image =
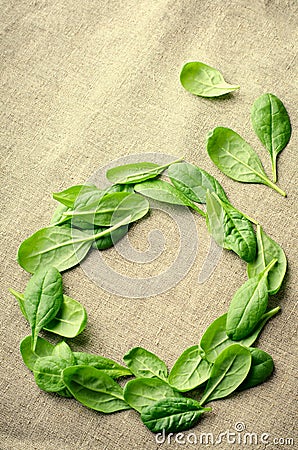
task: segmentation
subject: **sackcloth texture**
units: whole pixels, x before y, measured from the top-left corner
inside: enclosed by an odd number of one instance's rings
[[[297,288],[297,55],[298,4],[296,0],[238,0],[227,2],[220,0],[83,0],[1,0],[1,9],[1,266],[0,448],[4,450],[90,450],[151,450],[162,448],[281,449],[295,446],[273,443],[274,438],[292,438],[298,440],[295,430],[297,397],[297,354],[295,305]],[[233,432],[237,423],[244,424],[246,432],[256,432],[259,442],[249,446],[242,443],[200,444],[170,442],[158,443],[133,410],[107,415],[97,413],[72,400],[45,393],[36,386],[32,375],[23,364],[19,351],[19,342],[31,332],[14,299],[7,291],[11,287],[23,291],[30,276],[18,266],[16,259],[17,247],[29,235],[48,224],[56,205],[50,194],[76,184],[84,183],[98,171],[120,158],[139,159],[149,153],[174,159],[182,156],[211,173],[221,182],[233,204],[260,222],[266,232],[282,246],[287,256],[289,267],[282,290],[269,301],[271,305],[281,304],[282,312],[268,323],[258,341],[258,346],[272,355],[275,362],[275,374],[263,385],[212,403],[213,411],[205,415],[195,428],[184,434],[194,434]],[[120,362],[130,348],[140,346],[154,352],[171,367],[183,350],[197,343],[207,326],[227,309],[232,296],[246,279],[246,264],[232,252],[212,250],[204,219],[190,212],[181,226],[166,212],[155,208],[150,216],[132,227],[128,236],[133,258],[116,249],[105,251],[100,264],[106,268],[105,277],[98,282],[92,277],[97,263],[77,267],[63,274],[64,292],[84,304],[88,314],[88,325],[82,335],[68,341],[73,350],[100,354]],[[286,199],[264,185],[237,183],[223,175],[207,156],[205,141],[207,132],[217,126],[226,126],[235,130],[251,144],[262,160],[266,171],[270,173],[269,155],[254,133],[250,121],[250,109],[254,99],[269,91],[282,99],[290,115],[293,131],[291,141],[278,160],[278,183],[289,194]],[[203,99],[186,92],[178,81],[181,68],[186,61],[201,61],[219,69],[228,82],[241,85],[240,91],[221,99]],[[143,297],[135,292],[135,280],[143,278],[157,283],[157,293],[145,297],[150,285],[144,284]],[[181,232],[185,235],[181,266],[171,267],[179,255]],[[127,279],[119,293],[117,273]],[[166,281],[158,278],[165,271],[172,279],[166,288]],[[263,433],[270,435],[266,444],[259,440]],[[197,231],[187,233],[187,221]],[[53,336],[42,333],[53,342],[57,342]],[[141,260],[146,251],[151,258]],[[107,282],[110,270],[112,282]]]

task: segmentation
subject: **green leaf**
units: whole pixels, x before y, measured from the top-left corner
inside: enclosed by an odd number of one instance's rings
[[[167,375],[168,373],[167,368],[164,362],[154,354],[141,347],[135,347],[126,354],[123,359],[125,363],[136,377],[147,378],[152,378],[156,377],[166,381]]]
[[[164,165],[160,165],[148,162],[145,162],[129,164],[124,165],[109,169],[106,175],[108,180],[113,183],[120,184],[133,184],[144,181],[148,179],[155,178],[161,174],[164,170],[177,161],[173,161]]]
[[[60,308],[55,318],[50,321],[43,329],[59,335],[64,337],[71,338],[76,336],[82,332],[85,329],[87,321],[87,314],[85,308],[78,302],[70,297],[63,295],[63,300]],[[24,295],[10,288],[10,291],[15,297],[18,301],[21,311],[25,318],[28,320],[24,307]]]
[[[241,384],[238,389],[242,390],[257,386],[265,381],[272,373],[274,369],[274,365],[272,357],[267,353],[260,349],[256,348],[250,348],[252,359],[251,367],[249,372],[246,378]]]
[[[61,391],[65,389],[65,385],[62,378],[62,370],[69,366],[68,361],[57,356],[52,356],[39,357],[35,363],[33,371],[34,375],[35,381],[39,388],[47,392],[56,392]]]
[[[91,246],[93,241],[111,233],[111,232],[135,219],[135,217],[128,216],[114,225],[97,234],[92,234],[74,228],[64,227],[50,227],[39,230],[22,243],[18,251],[18,261],[21,267],[29,272],[33,273],[37,270],[39,266],[54,266],[60,271],[66,270],[74,266],[83,260],[87,254]]]
[[[94,192],[102,192],[96,186],[92,185],[93,186],[83,185],[77,185],[70,187],[67,189],[57,193],[53,193],[53,198],[59,202],[67,207],[72,208],[73,208],[75,203],[78,198],[84,194],[89,194]]]
[[[261,162],[258,156],[248,143],[234,131],[228,128],[221,127],[217,127],[207,135],[207,150],[211,159],[218,168],[227,176],[237,181],[248,183],[259,183],[267,185],[285,197],[286,193],[273,183],[269,179],[265,173]]]
[[[272,239],[266,234],[260,226],[257,227],[257,258],[248,264],[247,271],[249,278],[251,278],[262,272],[272,259],[277,259],[277,261],[268,274],[268,291],[270,295],[272,295],[278,292],[283,281],[287,268],[287,262],[285,254],[282,248]]]
[[[132,374],[128,368],[124,367],[112,360],[102,356],[90,354],[82,352],[73,352],[77,365],[84,365],[95,368],[102,371],[109,376],[114,379],[127,376],[131,376]]]
[[[213,321],[207,329],[203,335],[201,339],[200,346],[204,352],[204,356],[210,363],[214,363],[218,355],[226,348],[235,342],[229,338],[226,332],[226,324],[227,314],[224,314]],[[251,334],[251,335],[238,342],[248,347],[254,343],[258,337],[261,331],[269,319],[279,312],[280,308],[281,307],[277,307],[265,313]]]
[[[224,201],[228,202],[228,199],[222,187],[218,181],[206,171],[192,164],[181,162],[170,165],[168,171],[168,175],[173,185],[191,201],[199,203],[206,203],[206,192],[214,192]]]
[[[169,375],[168,381],[171,386],[181,392],[186,392],[196,388],[197,387],[207,381],[210,375],[211,365],[209,362],[202,358],[202,351],[198,345],[195,345],[185,350],[175,363]]]
[[[122,388],[110,377],[102,371],[93,367],[83,366],[74,366],[65,369],[62,374],[63,380],[65,384],[73,396],[83,405],[100,412],[107,413],[123,410],[130,409],[129,405],[124,401]]]
[[[50,267],[46,269],[41,268],[34,274],[27,284],[24,294],[24,309],[32,330],[32,349],[35,350],[38,334],[42,328],[48,324],[57,314],[61,306],[63,298],[62,278],[56,267]]]
[[[183,87],[188,91],[198,96],[205,97],[216,97],[235,91],[241,87],[238,85],[233,85],[226,83],[221,73],[216,69],[201,62],[188,62],[183,67],[180,76],[180,80]]]
[[[79,208],[75,210],[66,212],[65,216],[72,218],[72,222],[76,225],[76,220],[79,219],[93,224],[97,226],[103,226],[107,227],[115,224],[129,217],[131,222],[138,220],[148,213],[149,207],[148,201],[141,196],[136,194],[132,194],[125,192],[119,192],[105,195],[93,210],[91,206]]]
[[[256,134],[271,156],[273,178],[275,183],[277,179],[276,161],[277,156],[287,145],[291,136],[291,126],[289,116],[283,104],[279,98],[272,94],[267,93],[262,95],[257,99],[255,101],[252,107],[251,114],[251,119],[254,130]]]
[[[64,337],[71,338],[75,337],[81,333],[85,329],[87,322],[87,314],[85,308],[77,301],[63,294],[63,301],[60,309],[57,314],[52,321],[48,323],[44,329],[46,330]]]
[[[44,339],[39,337],[37,339],[35,351],[32,350],[32,335],[26,337],[21,341],[20,348],[20,352],[24,363],[30,371],[34,371],[34,366],[36,362],[39,357],[51,356],[53,351],[54,347],[51,343]]]
[[[181,395],[172,388],[164,381],[160,379],[156,378],[138,378],[128,382],[125,387],[124,392],[124,399],[130,406],[136,410],[141,413],[144,408],[162,399],[176,397],[181,397]]]
[[[169,203],[170,204],[186,206],[190,207],[196,211],[205,218],[205,213],[201,210],[192,202],[180,191],[170,184],[162,180],[152,180],[137,184],[134,187],[135,191],[145,196],[161,202]]]
[[[248,375],[251,365],[252,356],[249,350],[241,345],[237,344],[233,344],[226,348],[219,354],[214,363],[207,385],[200,403],[203,404],[207,402],[225,397],[229,395],[238,388],[238,387]]]
[[[226,329],[227,335],[233,340],[240,340],[250,335],[266,311],[268,303],[268,288],[267,277],[270,270],[276,262],[276,260],[272,260],[264,270],[264,271],[254,277],[247,280],[237,291],[233,297],[227,314]]]
[[[74,266],[84,259],[88,252],[92,244],[93,239],[85,232],[67,227],[48,227],[38,231],[24,241],[21,245],[18,251],[18,262],[27,272],[34,273],[39,267],[54,266],[60,271],[63,271]]]
[[[189,429],[197,423],[203,413],[211,410],[211,408],[204,408],[196,401],[192,399],[183,397],[179,398],[174,397],[161,400],[147,407],[142,410],[141,418],[144,424],[153,432],[163,432],[167,433],[172,432],[177,432]]]
[[[74,355],[69,346],[66,342],[62,341],[61,340],[54,348],[52,354],[53,357],[56,357],[62,360],[66,361],[66,363],[70,366],[76,364],[76,360]]]
[[[249,220],[240,212],[231,205],[222,201],[214,192],[211,195],[208,191],[206,195],[207,209],[207,226],[211,235],[217,243],[217,244],[226,249],[232,250],[245,261],[249,262],[254,260],[256,256],[256,237],[252,226]]]
[[[105,236],[98,239],[92,244],[92,247],[97,249],[100,250],[104,250],[112,247],[126,235],[128,231],[129,227],[126,225],[124,226],[119,228]],[[99,227],[96,231],[96,232],[100,232],[105,230],[105,228],[103,227]]]

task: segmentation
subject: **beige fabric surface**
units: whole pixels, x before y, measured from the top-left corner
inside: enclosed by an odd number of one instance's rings
[[[287,255],[289,268],[283,288],[271,301],[272,305],[281,304],[282,312],[267,325],[257,344],[274,357],[275,374],[263,385],[212,404],[213,409],[191,432],[195,434],[233,432],[237,423],[242,421],[248,432],[269,433],[268,444],[221,443],[213,446],[222,449],[268,449],[295,448],[290,445],[274,444],[273,438],[289,438],[298,439],[295,433],[297,390],[296,294],[297,290],[297,47],[298,5],[296,0],[238,0],[227,2],[220,0],[104,0],[1,0],[1,244],[0,423],[0,448],[4,450],[98,449],[115,450],[170,448],[199,448],[199,445],[171,443],[157,444],[153,435],[142,425],[137,413],[131,410],[111,415],[103,415],[87,409],[75,401],[48,394],[38,389],[31,374],[23,364],[19,352],[19,342],[31,332],[7,288],[23,291],[30,276],[16,263],[16,252],[21,241],[38,229],[48,224],[55,206],[51,193],[85,181],[101,168],[122,157],[147,153],[165,154],[174,157],[182,156],[213,174],[223,185],[235,206],[257,219],[268,234],[282,245]],[[197,343],[210,322],[227,310],[232,295],[246,279],[246,264],[229,251],[220,254],[214,271],[204,282],[198,283],[198,277],[208,254],[210,241],[203,218],[190,214],[197,230],[198,245],[193,262],[177,285],[172,284],[167,291],[151,297],[136,298],[115,294],[103,284],[92,282],[92,268],[77,267],[63,275],[65,292],[86,306],[89,318],[87,328],[81,336],[69,341],[73,349],[101,354],[121,362],[123,356],[131,347],[142,346],[155,353],[170,367],[185,348]],[[256,150],[270,174],[269,157],[252,130],[249,115],[252,102],[264,92],[272,92],[282,99],[290,115],[293,128],[293,138],[278,159],[279,184],[288,194],[286,200],[266,186],[241,184],[224,177],[210,161],[205,148],[205,134],[217,125],[229,126],[247,139]],[[105,252],[103,258],[117,282],[117,272],[127,277],[127,289],[134,297],[134,277],[151,279],[167,269],[173,280],[172,262],[176,258],[180,240],[177,225],[165,212],[154,210],[151,216],[133,227],[130,234],[132,248],[139,252],[150,251],[150,232],[160,230],[164,236],[164,250],[153,262],[132,261],[115,249]],[[241,84],[241,90],[223,99],[211,100],[194,97],[180,86],[179,75],[183,63],[193,60],[202,61],[221,70],[228,82]],[[193,242],[188,242],[187,252],[192,253]],[[200,448],[214,447],[202,444]]]

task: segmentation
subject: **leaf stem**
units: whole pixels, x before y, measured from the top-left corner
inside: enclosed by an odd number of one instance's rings
[[[284,197],[287,197],[287,194],[274,183],[270,181],[267,177],[265,178],[264,176],[264,180],[266,180],[266,184],[280,194]]]
[[[197,206],[193,203],[189,203],[187,206],[191,207],[194,210],[199,213],[202,217],[206,218],[207,216],[207,214]]]

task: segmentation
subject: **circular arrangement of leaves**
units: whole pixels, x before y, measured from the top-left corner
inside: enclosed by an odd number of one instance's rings
[[[251,388],[265,381],[272,374],[274,366],[271,356],[253,345],[267,321],[279,311],[280,307],[268,309],[268,298],[280,289],[286,270],[287,262],[282,248],[268,236],[259,224],[232,205],[219,182],[205,170],[181,160],[163,165],[147,162],[134,163],[112,168],[107,171],[107,178],[113,184],[103,191],[94,185],[77,185],[52,195],[59,203],[49,226],[38,231],[22,243],[18,252],[18,263],[27,271],[33,274],[23,294],[11,289],[20,306],[21,311],[31,326],[32,334],[21,341],[20,350],[25,365],[33,372],[36,383],[42,390],[75,399],[84,405],[102,413],[111,413],[132,408],[139,412],[143,423],[153,432],[176,432],[188,429],[195,425],[203,414],[212,408],[204,406],[214,400],[223,398],[235,391]],[[61,272],[74,266],[84,259],[92,247],[101,250],[108,249],[126,235],[130,225],[145,216],[149,209],[148,198],[174,205],[189,207],[205,219],[209,232],[218,245],[234,252],[247,263],[248,280],[238,289],[232,299],[227,313],[219,317],[206,329],[199,343],[185,350],[169,372],[164,362],[156,355],[141,347],[132,348],[124,357],[125,366],[103,356],[79,352],[74,352],[64,340],[54,345],[38,335],[42,329],[72,339],[84,330],[87,320],[86,310],[79,302],[63,294]],[[266,184],[285,195],[264,173],[261,163],[253,149],[236,132],[223,128],[217,128],[208,135],[207,148],[210,157],[221,170],[233,179]],[[261,122],[266,120],[263,98],[254,104],[255,129],[265,129]],[[190,397],[189,392],[201,387],[203,391],[199,400]],[[271,147],[274,174],[276,172],[276,148]],[[116,381],[124,377],[133,377],[123,387]],[[166,169],[169,182],[159,178]],[[260,105],[263,112],[259,117],[256,111]],[[206,210],[201,209],[200,204],[206,204]],[[274,134],[276,130],[272,126],[270,132]],[[283,127],[279,124],[277,132]]]

